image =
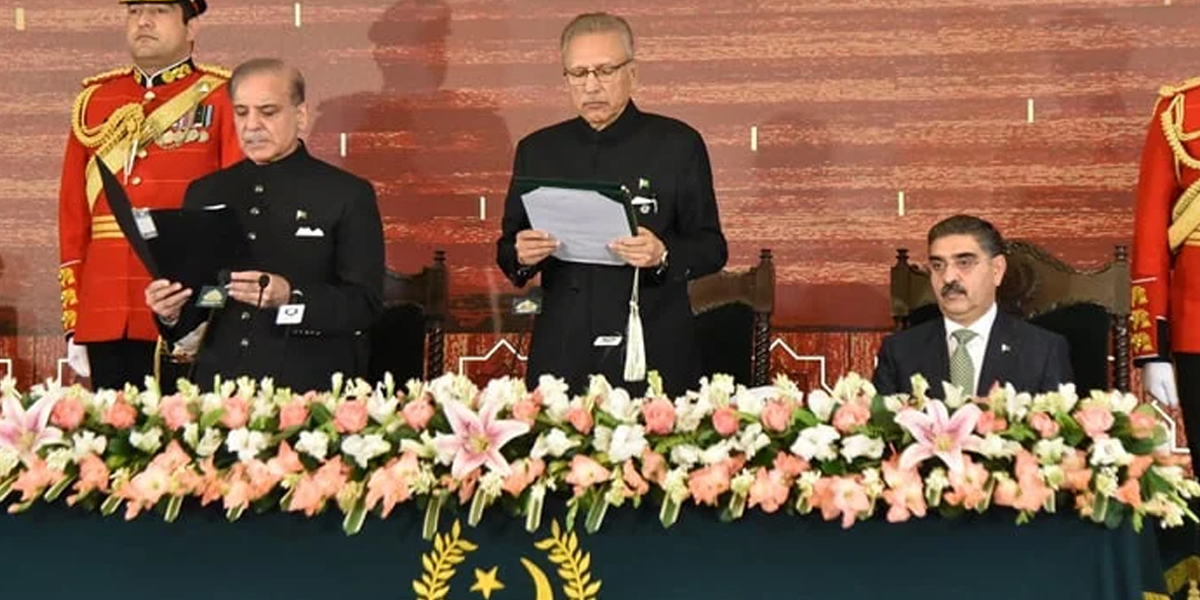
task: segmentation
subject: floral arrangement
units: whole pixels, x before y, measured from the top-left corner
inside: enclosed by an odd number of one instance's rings
[[[1081,398],[1071,384],[1038,396],[998,386],[985,398],[972,398],[943,383],[944,401],[927,397],[928,383],[915,376],[912,395],[879,396],[869,382],[851,372],[831,390],[804,393],[782,375],[769,386],[747,389],[722,374],[701,380],[699,389],[674,399],[664,396],[653,372],[648,393],[639,399],[595,376],[586,394],[572,397],[563,381],[544,376],[532,392],[519,379],[494,379],[481,390],[464,377],[451,375],[398,387],[390,377],[376,386],[334,375],[330,392],[296,394],[267,380],[216,381],[213,393],[181,380],[179,393],[163,396],[150,378],[143,389],[90,391],[47,382],[22,395],[11,378],[0,381],[0,499],[13,514],[40,502],[58,501],[111,514],[123,508],[127,520],[153,510],[174,521],[187,497],[206,505],[219,502],[231,520],[250,510],[285,510],[312,515],[337,505],[347,533],[357,533],[370,512],[385,518],[398,506],[411,502],[425,509],[425,535],[434,535],[440,513],[454,501],[468,507],[468,522],[477,524],[487,507],[504,506],[523,517],[530,532],[538,528],[547,493],[566,495],[569,522],[584,514],[588,531],[598,530],[609,507],[655,501],[664,527],[674,523],[685,503],[714,507],[733,520],[750,510],[816,513],[845,527],[882,513],[889,522],[1008,506],[1022,523],[1040,513],[1074,511],[1086,519],[1116,527],[1128,518],[1137,529],[1148,515],[1171,527],[1196,518],[1186,500],[1200,495],[1200,486],[1163,446],[1168,434],[1153,409],[1127,394],[1100,391]]]

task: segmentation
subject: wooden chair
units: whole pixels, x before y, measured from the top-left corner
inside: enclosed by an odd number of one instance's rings
[[[445,322],[449,312],[448,281],[444,250],[435,250],[432,265],[424,268],[418,273],[410,275],[387,271],[384,278],[384,312],[368,335],[370,352],[367,364],[369,380],[373,382],[381,381],[385,372],[391,372],[396,381],[403,382],[410,378],[431,379],[444,373],[444,354]]]
[[[1130,385],[1130,358],[1128,321],[1130,312],[1130,276],[1126,245],[1115,245],[1113,261],[1096,270],[1084,271],[1071,267],[1032,243],[1012,239],[1006,244],[1007,270],[996,296],[1000,309],[1023,318],[1066,337],[1071,348],[1071,359],[1077,386],[1081,391],[1113,388],[1128,392]],[[940,317],[927,272],[909,262],[907,249],[897,249],[897,263],[891,269],[892,314],[898,330],[930,318]]]
[[[703,374],[724,373],[733,375],[738,382],[754,386],[767,384],[769,367],[770,319],[774,306],[775,272],[770,249],[761,249],[759,264],[741,272],[724,271],[689,281],[690,304],[697,321],[697,342],[701,349]]]

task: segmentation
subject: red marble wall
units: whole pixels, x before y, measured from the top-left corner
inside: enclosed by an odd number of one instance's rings
[[[604,6],[629,18],[638,37],[642,108],[683,118],[701,131],[709,144],[724,227],[731,245],[731,269],[752,265],[761,247],[773,248],[779,282],[774,328],[793,353],[776,345],[771,367],[814,383],[820,379],[819,361],[798,356],[822,357],[829,380],[849,369],[869,374],[877,342],[890,323],[886,281],[896,246],[908,246],[920,260],[925,228],[954,211],[972,211],[995,221],[1009,236],[1035,240],[1078,267],[1096,266],[1111,257],[1112,244],[1128,242],[1137,156],[1157,86],[1193,75],[1200,44],[1200,9],[1177,0],[992,1],[918,0],[695,0],[653,3],[617,0]],[[504,334],[520,349],[522,321],[507,315],[514,290],[491,264],[513,145],[522,135],[571,114],[557,59],[557,35],[570,16],[597,6],[574,0],[311,0],[298,3],[284,0],[213,1],[202,21],[197,59],[231,66],[252,55],[279,55],[295,62],[308,75],[313,126],[308,142],[317,154],[373,180],[379,191],[391,269],[414,271],[438,248],[447,250],[453,299],[449,361],[485,352]],[[54,376],[64,347],[59,333],[55,215],[58,172],[71,101],[81,78],[123,64],[122,10],[114,0],[0,0],[0,206],[0,356],[12,362],[22,382]]]

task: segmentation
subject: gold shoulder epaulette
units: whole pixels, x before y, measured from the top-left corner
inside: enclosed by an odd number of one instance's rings
[[[1177,85],[1164,85],[1159,88],[1159,95],[1162,97],[1171,97],[1194,88],[1200,87],[1200,77],[1194,77],[1184,81]]]
[[[125,66],[102,73],[83,79],[81,85],[85,88],[108,80],[130,74],[133,70],[133,66]]]
[[[225,79],[229,79],[233,73],[228,69],[217,65],[205,64],[196,64],[197,68],[202,72],[220,77]]]

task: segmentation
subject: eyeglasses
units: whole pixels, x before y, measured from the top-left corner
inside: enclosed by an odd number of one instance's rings
[[[604,65],[593,68],[586,68],[582,67],[574,69],[564,69],[563,74],[571,85],[578,86],[584,86],[591,75],[595,75],[596,79],[601,83],[610,83],[615,80],[617,75],[621,69],[631,63],[634,59],[630,58],[618,64],[614,65]]]

